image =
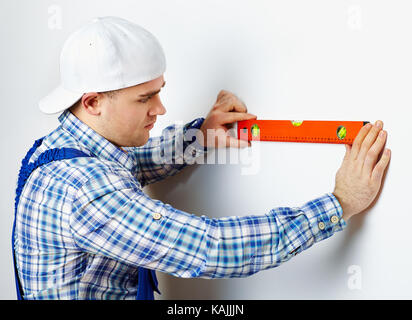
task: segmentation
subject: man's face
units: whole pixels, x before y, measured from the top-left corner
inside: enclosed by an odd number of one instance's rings
[[[154,126],[147,127],[156,121],[158,115],[166,114],[166,110],[162,104],[158,94],[165,83],[163,75],[153,80],[136,86],[118,90],[113,98],[106,96],[102,99],[101,118],[101,123],[106,137],[113,143],[119,146],[131,147],[132,146],[141,146],[147,143],[149,136],[149,131]]]

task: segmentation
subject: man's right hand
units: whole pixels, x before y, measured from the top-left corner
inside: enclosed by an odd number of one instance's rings
[[[384,172],[388,165],[391,154],[389,149],[385,149],[381,157],[378,162],[378,158],[384,147],[387,136],[387,132],[383,130],[383,121],[378,121],[373,125],[369,123],[362,127],[354,141],[352,146],[346,145],[346,153],[343,162],[336,175],[335,182],[335,188],[333,193],[340,203],[343,210],[343,220],[348,221],[350,217],[359,213],[366,209],[375,199],[380,188]],[[383,134],[382,137],[379,133]]]

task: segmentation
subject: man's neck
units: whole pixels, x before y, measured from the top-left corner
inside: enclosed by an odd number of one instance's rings
[[[77,118],[88,126],[93,130],[102,136],[125,153],[127,154],[128,152],[120,146],[106,138],[106,137],[99,132],[99,130],[96,130],[95,126],[91,124],[82,116],[80,110],[79,112],[78,108],[70,108],[69,111]]]

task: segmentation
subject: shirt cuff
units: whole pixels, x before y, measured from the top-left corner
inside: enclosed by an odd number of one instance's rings
[[[185,124],[183,128],[183,133],[185,141],[184,142],[184,148],[185,162],[189,163],[189,164],[193,163],[196,158],[200,156],[205,154],[209,149],[205,146],[201,145],[197,140],[193,132],[188,132],[188,130],[193,129],[199,130],[203,123],[205,119],[203,118],[198,118]]]
[[[306,203],[301,207],[309,221],[310,229],[316,243],[330,237],[335,233],[344,229],[348,225],[342,217],[343,211],[339,202],[333,194],[334,193],[328,193],[320,197]]]

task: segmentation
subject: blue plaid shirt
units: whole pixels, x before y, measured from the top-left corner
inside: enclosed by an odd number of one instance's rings
[[[58,117],[61,125],[44,138],[43,143],[32,156],[29,162],[34,161],[43,151],[53,148],[72,147],[95,156],[56,161],[42,166],[35,170],[27,181],[22,193],[17,211],[15,248],[17,266],[26,299],[136,299],[138,266],[185,278],[198,277],[204,278],[245,277],[266,269],[275,267],[318,242],[329,237],[346,226],[342,216],[342,208],[332,193],[327,193],[299,207],[277,207],[262,215],[234,216],[217,219],[185,212],[147,196],[142,190],[144,186],[175,174],[194,161],[183,158],[182,154],[173,151],[191,124],[184,126],[171,125],[164,129],[161,136],[151,138],[143,147],[124,147],[125,152],[108,141],[66,110]],[[194,158],[204,155],[207,150],[194,143],[183,143],[184,154],[192,154]],[[166,155],[172,156],[174,164],[159,164],[159,158]]]

